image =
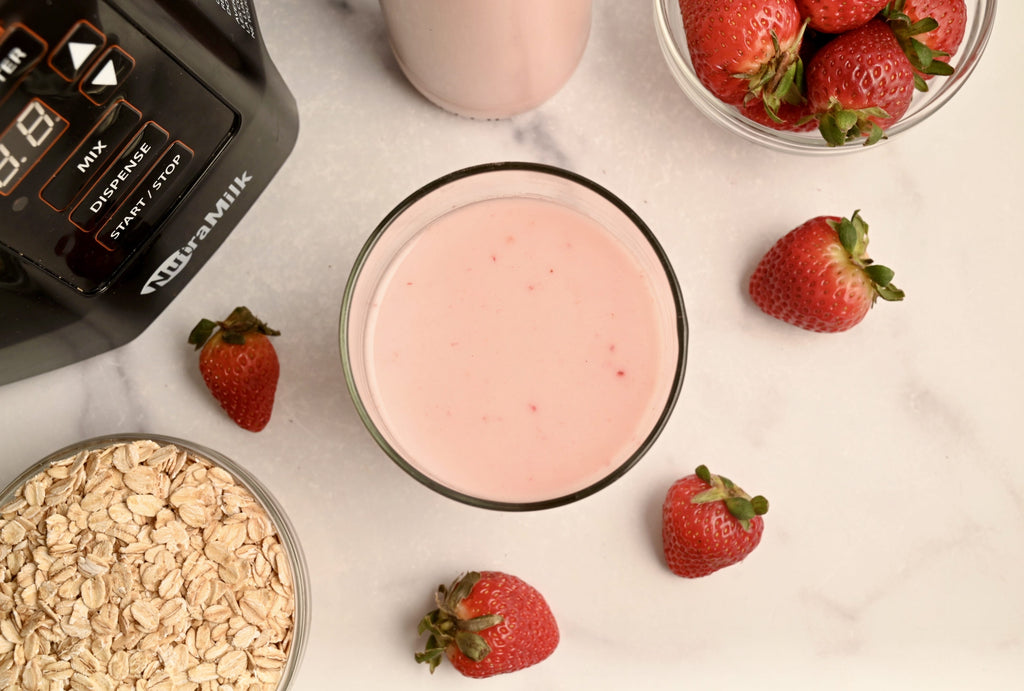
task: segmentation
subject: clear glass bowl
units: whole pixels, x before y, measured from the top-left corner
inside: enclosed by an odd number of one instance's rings
[[[341,354],[348,389],[359,415],[375,441],[396,464],[421,483],[449,498],[479,507],[511,511],[546,509],[579,500],[609,485],[637,463],[659,435],[673,409],[683,379],[687,348],[687,324],[681,292],[669,261],[650,230],[626,204],[590,180],[559,168],[529,163],[490,163],[458,171],[431,182],[400,203],[373,231],[356,260],[344,293],[340,327]],[[373,352],[376,307],[398,265],[420,233],[443,215],[484,200],[525,197],[551,202],[596,221],[614,245],[626,251],[640,268],[653,296],[651,341],[657,341],[661,355],[651,380],[656,382],[646,400],[631,442],[608,454],[601,469],[579,474],[559,468],[573,479],[535,496],[525,493],[501,497],[463,480],[479,468],[469,463],[466,475],[437,471],[437,465],[421,463],[422,451],[410,452],[407,429],[427,426],[420,414],[398,423],[387,406],[394,398],[383,402]],[[498,448],[487,431],[477,447],[486,450]],[[452,435],[461,442],[465,428],[454,427]],[[471,408],[475,419],[459,418],[476,428],[477,408]],[[536,328],[518,321],[508,328]],[[409,340],[424,331],[408,328]],[[574,374],[565,385],[572,388],[577,380]],[[424,406],[440,408],[431,397]],[[468,339],[476,338],[475,329],[467,329]],[[519,380],[506,374],[501,382]],[[589,423],[586,434],[592,434],[593,419]],[[439,389],[423,386],[431,395]],[[579,435],[580,426],[574,426],[571,433]],[[495,472],[503,481],[510,476]],[[509,304],[499,300],[500,310]],[[641,408],[629,408],[630,415]]]
[[[703,114],[720,126],[748,140],[778,151],[815,155],[839,154],[873,149],[911,129],[932,115],[953,97],[973,72],[986,46],[994,25],[997,0],[967,0],[968,24],[962,44],[951,61],[955,71],[952,76],[931,78],[928,92],[916,92],[907,114],[885,132],[887,138],[868,146],[857,140],[837,147],[829,146],[817,131],[793,132],[776,130],[750,120],[734,108],[719,101],[698,80],[689,57],[678,0],[653,0],[656,31],[663,54],[672,74],[685,94]]]
[[[277,688],[282,691],[293,687],[306,647],[311,624],[310,583],[305,558],[295,530],[281,506],[265,486],[243,467],[217,452],[191,442],[168,436],[148,434],[118,434],[87,439],[56,451],[30,466],[0,492],[0,507],[7,507],[22,486],[55,463],[76,456],[81,452],[103,449],[118,444],[150,439],[161,445],[171,445],[228,472],[238,484],[246,488],[264,509],[273,523],[280,541],[287,554],[295,602],[291,643]]]

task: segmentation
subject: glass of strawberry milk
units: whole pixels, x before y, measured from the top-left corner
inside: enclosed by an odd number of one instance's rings
[[[688,334],[683,300],[670,262],[649,229],[627,205],[597,184],[562,169],[532,163],[494,163],[461,170],[430,183],[399,204],[372,233],[355,262],[344,295],[340,331],[342,358],[348,387],[358,413],[379,446],[406,472],[443,495],[473,505],[502,510],[542,509],[562,505],[590,495],[626,473],[653,444],[670,415],[683,380]]]
[[[591,0],[379,0],[394,55],[407,78],[424,96],[445,110],[472,118],[487,119],[504,118],[533,109],[554,95],[573,74],[582,56],[589,36],[591,21]]]

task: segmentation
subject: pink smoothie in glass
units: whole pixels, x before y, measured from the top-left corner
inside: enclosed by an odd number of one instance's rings
[[[591,27],[591,0],[380,0],[393,51],[404,74],[423,95],[446,110],[475,118],[503,118],[532,109],[554,95],[575,71],[585,49]]]
[[[471,496],[497,501],[522,503],[557,498],[590,486],[623,464],[653,429],[667,402],[666,376],[678,352],[675,337],[656,304],[650,276],[621,244],[591,218],[552,202],[526,197],[491,199],[461,207],[429,225],[402,250],[376,293],[369,320],[367,354],[372,394],[396,449],[418,470],[446,486]]]

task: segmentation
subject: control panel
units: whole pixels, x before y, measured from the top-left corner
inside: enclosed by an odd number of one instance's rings
[[[101,3],[97,16],[86,19],[58,12],[43,2],[34,2],[37,9],[0,28],[0,197],[8,198],[9,210],[0,244],[73,289],[89,294],[104,289],[133,254],[145,247],[176,202],[229,141],[238,125],[238,114],[121,13]]]
[[[0,0],[0,385],[70,364],[125,344],[146,329],[191,280],[246,215],[290,154],[299,132],[296,103],[268,54],[251,0]]]

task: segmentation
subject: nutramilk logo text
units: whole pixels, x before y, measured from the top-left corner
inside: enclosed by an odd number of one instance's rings
[[[204,216],[203,223],[186,244],[167,257],[145,283],[140,291],[141,295],[150,294],[165,286],[182,272],[203,240],[210,234],[224,216],[231,208],[254,178],[245,170],[229,184],[227,189],[218,199],[214,208]]]

